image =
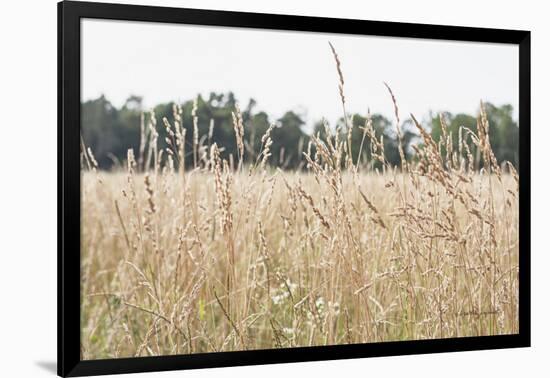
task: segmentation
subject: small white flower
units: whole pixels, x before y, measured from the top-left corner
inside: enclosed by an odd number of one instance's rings
[[[283,333],[284,333],[290,336],[294,335],[295,331],[294,328],[291,328],[285,327],[283,328],[282,329]]]
[[[272,298],[273,303],[277,305],[282,303],[289,295],[288,292],[284,292],[284,291],[280,293],[273,296],[272,296],[271,300]]]
[[[315,303],[317,310],[321,312],[322,311],[324,310],[325,302],[323,298],[321,297],[317,298],[317,299]]]
[[[332,311],[333,315],[338,316],[340,312],[340,306],[338,302],[334,302],[334,303],[329,301],[328,304],[329,309]]]

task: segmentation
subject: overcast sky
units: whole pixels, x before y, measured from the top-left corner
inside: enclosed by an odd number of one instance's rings
[[[427,116],[430,110],[476,113],[480,98],[498,105],[512,104],[517,118],[519,80],[518,47],[513,45],[328,34],[318,33],[275,31],[153,23],[100,20],[82,20],[82,100],[94,99],[103,94],[116,106],[121,106],[130,94],[143,95],[145,107],[168,101],[183,101],[193,98],[199,93],[207,97],[210,92],[234,92],[243,108],[251,97],[257,101],[257,110],[264,110],[275,120],[287,110],[296,110],[305,116],[308,126],[325,116],[332,123],[342,115],[335,64],[328,43],[333,42],[342,63],[348,112],[366,113],[367,109],[391,117],[393,113],[392,102],[382,82],[387,81],[396,95],[402,119],[412,113],[421,118]]]

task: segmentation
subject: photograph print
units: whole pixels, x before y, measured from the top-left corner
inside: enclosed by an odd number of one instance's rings
[[[80,173],[81,177],[80,355],[82,360],[171,355],[518,334],[519,330],[519,47],[515,44],[472,42],[93,19],[81,19]]]

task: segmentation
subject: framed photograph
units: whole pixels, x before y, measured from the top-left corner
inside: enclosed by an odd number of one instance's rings
[[[58,4],[58,281],[58,375],[75,376],[520,347],[530,346],[530,32],[524,31],[158,7],[63,1]]]

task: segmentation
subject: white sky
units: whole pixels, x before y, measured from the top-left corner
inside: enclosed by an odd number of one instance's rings
[[[430,110],[476,113],[480,98],[498,105],[508,103],[514,105],[514,116],[517,120],[519,80],[518,47],[513,45],[330,34],[249,29],[88,19],[82,21],[81,66],[82,100],[96,98],[103,93],[116,106],[121,106],[130,94],[143,95],[146,108],[162,102],[189,100],[199,93],[206,97],[211,92],[234,92],[242,107],[246,106],[250,97],[257,101],[256,111],[265,110],[273,120],[283,115],[286,110],[296,110],[304,115],[309,126],[324,116],[332,123],[343,115],[338,90],[338,77],[328,41],[332,42],[340,56],[345,82],[346,105],[348,112],[366,113],[367,109],[393,118],[392,102],[382,82],[388,82],[397,98],[402,120],[412,113],[421,118],[427,116]]]

